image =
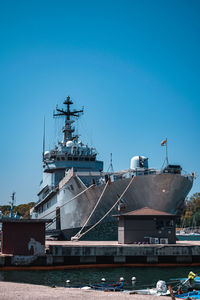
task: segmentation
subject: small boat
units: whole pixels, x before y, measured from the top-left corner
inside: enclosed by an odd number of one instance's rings
[[[138,290],[135,290],[131,291],[131,294],[139,294],[146,295],[161,296],[165,296],[170,294],[170,292],[167,288],[166,282],[161,280],[160,279],[157,283],[155,288],[150,288]]]
[[[102,290],[106,291],[104,290],[115,291],[122,291],[124,284],[124,282],[122,281],[118,283],[102,283],[100,284],[88,285],[92,288],[90,289],[98,290]]]
[[[122,280],[121,282],[103,283],[94,284],[82,285],[78,286],[72,285],[68,285],[65,287],[70,288],[79,288],[87,290],[89,289],[105,291],[123,291],[124,282]]]
[[[193,291],[185,293],[179,295],[175,295],[176,298],[181,299],[200,299],[200,291]]]
[[[134,290],[129,293],[132,294],[138,294],[145,295],[160,296],[165,296],[170,295],[170,292],[168,290],[165,292],[160,292],[155,289],[157,288],[153,288],[149,289],[151,288],[148,289]]]
[[[196,274],[191,271],[191,273],[190,271],[187,278],[182,278],[172,279],[180,282],[182,286],[189,288],[198,289],[199,291],[200,287],[200,277]]]
[[[200,277],[196,276],[198,277],[196,277],[192,280],[190,280],[187,278],[179,278],[181,284],[184,285],[189,288],[200,289]]]

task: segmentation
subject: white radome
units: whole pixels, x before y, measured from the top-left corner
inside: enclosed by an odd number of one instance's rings
[[[144,156],[135,156],[131,158],[130,169],[135,169],[140,168],[140,159],[141,157],[144,165],[143,167],[146,168],[148,168],[148,158]]]
[[[70,147],[74,146],[74,145],[73,141],[67,141],[66,143],[66,147]]]

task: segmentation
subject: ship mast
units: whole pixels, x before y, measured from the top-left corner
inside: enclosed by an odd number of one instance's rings
[[[71,141],[76,138],[76,137],[71,134],[76,130],[70,125],[75,121],[70,119],[71,116],[75,117],[79,117],[82,112],[83,114],[83,109],[79,110],[75,110],[71,111],[70,108],[70,107],[73,103],[70,99],[70,98],[68,95],[64,103],[63,104],[67,105],[67,110],[55,108],[58,113],[55,114],[54,112],[53,116],[56,117],[61,116],[65,116],[65,125],[63,128],[64,138],[62,143],[65,144],[66,144],[67,141]]]
[[[11,208],[10,209],[10,217],[13,218],[14,217],[13,212],[15,197],[15,192],[13,192],[11,196],[12,201],[10,203]]]

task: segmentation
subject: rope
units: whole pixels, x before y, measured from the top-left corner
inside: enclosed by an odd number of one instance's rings
[[[82,194],[88,190],[95,185],[93,184],[91,185],[87,188],[81,192],[71,199],[59,207],[60,208],[64,206],[72,201]],[[53,210],[45,215],[41,218],[39,219],[42,219],[52,213],[56,211],[56,209]]]
[[[109,182],[108,180],[97,202],[93,209],[88,218],[78,233],[73,237],[72,236],[72,240],[74,238],[75,240],[77,236],[78,238],[85,227],[87,223],[88,223],[90,219],[97,207],[104,194],[105,191],[109,183]]]
[[[77,238],[75,235],[75,239],[77,239],[77,240],[81,238],[82,236],[86,234],[91,230],[97,226],[105,217],[109,214],[118,203],[124,195],[130,186],[134,179],[134,177],[132,177],[130,181],[126,187],[124,191],[118,199],[114,204],[101,219],[95,224],[79,236]]]
[[[52,224],[54,224],[56,220],[56,218],[55,216],[52,220],[52,222],[48,223],[45,227],[46,231]]]

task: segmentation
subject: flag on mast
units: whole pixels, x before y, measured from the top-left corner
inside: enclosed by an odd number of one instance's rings
[[[161,146],[165,146],[163,145],[167,144],[167,138],[161,142]]]

